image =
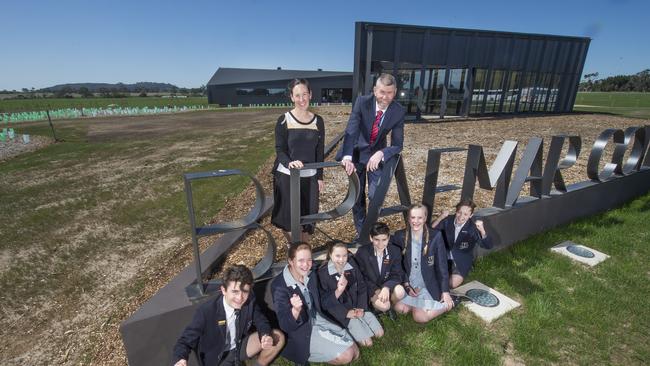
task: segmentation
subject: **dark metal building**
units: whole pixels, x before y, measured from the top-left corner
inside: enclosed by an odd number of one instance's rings
[[[286,88],[289,81],[295,78],[304,78],[309,81],[312,92],[312,102],[350,103],[352,98],[352,73],[347,72],[296,70],[284,70],[280,68],[274,70],[260,69],[219,68],[207,84],[208,103],[224,106],[230,105],[234,106],[243,105],[291,103],[286,93]]]
[[[573,106],[589,45],[590,38],[463,29],[357,22],[355,26],[355,42],[353,96],[369,93],[378,75],[383,72],[391,73],[397,78],[399,91],[396,99],[406,107],[410,113],[415,113],[418,103],[424,115],[437,116],[466,116],[496,113],[561,112],[570,112]]]

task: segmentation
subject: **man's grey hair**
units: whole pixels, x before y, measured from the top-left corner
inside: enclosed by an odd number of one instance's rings
[[[379,84],[380,83],[385,86],[395,86],[397,89],[396,80],[392,74],[382,73],[378,78],[375,85]]]

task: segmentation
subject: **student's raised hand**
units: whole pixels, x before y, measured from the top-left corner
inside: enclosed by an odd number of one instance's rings
[[[289,162],[289,167],[290,169],[293,168],[299,169],[303,167],[304,166],[301,160],[296,160],[294,161]]]
[[[475,223],[475,225],[477,229],[480,233],[483,238],[487,235],[486,234],[483,221],[481,220],[476,220]]]
[[[303,303],[301,299],[297,294],[293,294],[293,295],[290,299],[290,301],[292,308],[298,311],[300,311],[303,305]]]
[[[337,283],[337,290],[341,292],[342,292],[346,289],[348,282],[348,281],[345,276],[346,275],[341,275]]]
[[[390,292],[388,288],[389,287],[383,287],[379,293],[378,298],[379,301],[383,303],[387,302],[389,299]]]
[[[273,345],[274,341],[272,337],[268,335],[263,335],[261,338],[261,345],[262,349],[268,349],[273,347]]]
[[[321,180],[316,181],[318,182],[318,188],[319,192],[322,192],[324,188],[324,182],[325,181]]]
[[[185,359],[181,359],[175,363],[174,366],[187,366],[187,361]]]
[[[449,216],[450,212],[447,210],[443,210],[438,218],[439,219],[441,220]]]

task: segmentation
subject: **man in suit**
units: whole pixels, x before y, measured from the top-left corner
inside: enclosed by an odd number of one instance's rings
[[[279,353],[284,345],[284,336],[282,332],[271,328],[267,319],[261,312],[251,291],[253,276],[250,270],[242,265],[236,265],[227,269],[224,276],[220,294],[200,306],[197,310],[192,321],[184,331],[174,347],[174,366],[186,366],[189,353],[194,350],[200,365],[240,365],[242,361],[258,355],[255,365],[268,365]],[[258,331],[252,332],[253,327]]]
[[[403,137],[405,110],[401,105],[394,101],[397,90],[396,78],[389,74],[381,74],[375,84],[372,95],[358,97],[355,102],[345,132],[343,145],[337,155],[336,159],[342,162],[349,176],[356,170],[360,181],[361,191],[358,199],[353,208],[354,223],[358,235],[365,220],[366,214],[366,201],[365,197],[366,179],[368,186],[368,197],[371,201],[382,173],[382,164],[401,152],[403,145]],[[391,144],[387,147],[387,134],[391,132]]]

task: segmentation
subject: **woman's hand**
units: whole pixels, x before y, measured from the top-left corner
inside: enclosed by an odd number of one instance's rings
[[[298,160],[293,161],[289,162],[289,168],[292,169],[292,168],[299,169],[303,168],[304,165],[303,165],[302,161]]]
[[[319,192],[322,192],[324,188],[324,182],[325,181],[321,180],[316,181],[318,182],[318,188]]]

